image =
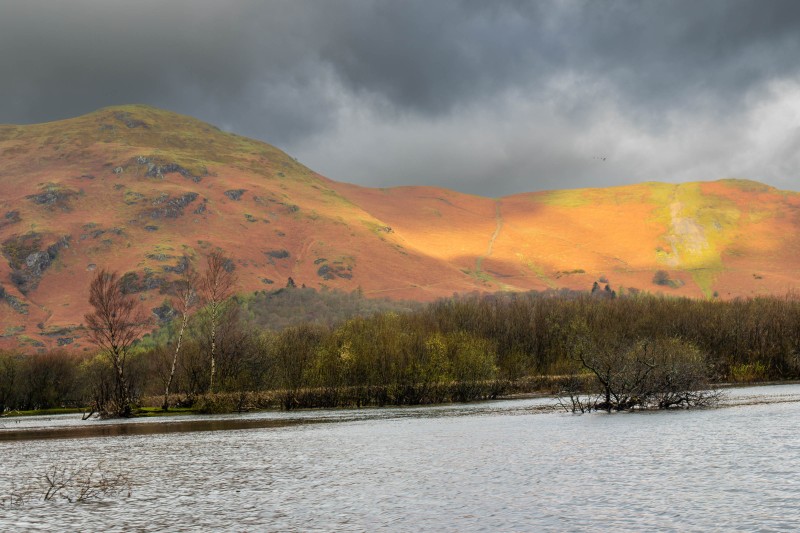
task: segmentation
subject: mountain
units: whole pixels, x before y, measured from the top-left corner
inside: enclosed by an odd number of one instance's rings
[[[571,288],[589,291],[595,282],[617,291],[636,289],[692,297],[730,297],[784,293],[798,286],[800,255],[800,195],[746,180],[675,184],[653,183],[608,188],[537,192],[492,199],[424,186],[374,189],[328,180],[271,145],[225,132],[201,121],[146,106],[133,105],[107,108],[73,119],[28,126],[0,125],[0,324],[1,345],[86,347],[79,325],[88,309],[87,290],[95,269],[106,268],[124,274],[128,291],[138,294],[146,308],[155,309],[164,304],[164,288],[184,267],[184,256],[201,265],[204,255],[218,247],[234,260],[242,291],[280,288],[292,277],[296,283],[316,288],[361,289],[366,296],[429,300],[458,292]]]

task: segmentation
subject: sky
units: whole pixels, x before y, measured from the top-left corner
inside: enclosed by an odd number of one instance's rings
[[[0,0],[0,123],[25,124],[78,116],[108,105],[143,103],[196,117],[230,131],[272,143],[331,179],[370,186],[433,185],[491,197],[538,190],[619,185],[647,181],[683,182],[734,177],[760,181],[788,190],[800,190],[800,2],[792,0],[571,0],[533,1],[511,0],[284,0],[280,1],[200,0],[72,0],[68,2]]]

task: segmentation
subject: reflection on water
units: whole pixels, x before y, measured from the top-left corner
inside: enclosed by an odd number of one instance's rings
[[[0,441],[15,441],[50,439],[105,437],[133,435],[150,435],[166,433],[176,433],[282,427],[301,423],[305,420],[280,420],[259,418],[253,419],[227,419],[207,418],[205,419],[192,419],[172,420],[168,419],[154,420],[150,423],[135,423],[128,421],[103,424],[96,424],[92,421],[86,421],[81,425],[56,424],[42,427],[30,427],[26,428],[14,427],[14,423],[10,422],[5,429],[0,429]]]
[[[0,530],[220,530],[243,531],[282,530],[324,531],[407,530],[440,531],[493,530],[515,531],[614,530],[792,530],[800,527],[800,430],[797,411],[800,385],[729,390],[729,408],[687,412],[569,415],[551,409],[547,399],[415,408],[266,413],[171,419],[169,432],[183,427],[193,432],[143,434],[160,425],[164,430],[163,420],[135,420],[121,426],[106,421],[82,422],[76,415],[31,419],[0,419],[0,433],[77,431],[89,424],[108,428],[110,436],[0,442],[0,496],[16,482],[55,463],[79,463],[98,458],[129,473],[134,485],[131,497],[87,504],[33,501],[22,507],[0,507]],[[228,431],[209,431],[218,427],[235,428]]]

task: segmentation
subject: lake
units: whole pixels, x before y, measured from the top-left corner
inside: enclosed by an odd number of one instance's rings
[[[100,460],[107,470],[128,474],[132,484],[131,494],[85,503],[31,499],[21,506],[0,506],[0,530],[169,531],[187,530],[270,531],[744,531],[787,531],[800,529],[800,384],[729,389],[724,407],[709,410],[571,415],[554,409],[552,399],[525,399],[429,407],[258,413],[168,419],[139,419],[125,422],[81,421],[79,415],[0,420],[0,497],[54,465],[96,465]]]

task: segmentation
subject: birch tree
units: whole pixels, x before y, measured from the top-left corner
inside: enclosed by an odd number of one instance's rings
[[[174,379],[178,358],[180,354],[184,334],[187,326],[189,315],[198,302],[197,288],[198,282],[198,274],[186,260],[187,266],[181,279],[178,283],[175,297],[173,301],[174,307],[181,315],[181,321],[171,363],[170,371],[166,379],[165,387],[164,400],[162,408],[165,412],[169,407],[168,401],[171,385]]]
[[[230,260],[219,251],[215,251],[207,256],[206,270],[200,281],[200,287],[203,299],[208,309],[210,345],[210,367],[209,394],[214,391],[216,367],[216,344],[219,326],[225,303],[233,294],[237,279],[233,271],[233,266]]]

